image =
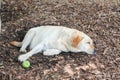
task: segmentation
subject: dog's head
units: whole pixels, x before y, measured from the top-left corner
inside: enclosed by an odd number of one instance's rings
[[[87,35],[83,33],[78,33],[80,34],[75,34],[73,38],[72,39],[72,45],[73,47],[78,49],[78,52],[85,52],[89,54],[95,54],[96,53],[92,39]]]

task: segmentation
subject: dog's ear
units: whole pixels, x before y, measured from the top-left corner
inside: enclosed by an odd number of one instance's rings
[[[74,35],[76,36],[73,36],[72,41],[72,45],[73,47],[77,47],[79,43],[79,42],[84,38],[78,35]]]

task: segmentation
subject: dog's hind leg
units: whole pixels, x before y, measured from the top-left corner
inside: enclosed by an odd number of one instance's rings
[[[26,33],[26,34],[22,42],[22,45],[20,49],[20,52],[26,52],[26,49],[30,44],[32,40],[35,35],[35,31],[31,29]]]
[[[41,43],[39,44],[34,48],[32,50],[25,54],[20,55],[18,58],[19,62],[20,60],[21,62],[26,60],[33,55],[43,51],[46,47],[45,48],[45,43]]]

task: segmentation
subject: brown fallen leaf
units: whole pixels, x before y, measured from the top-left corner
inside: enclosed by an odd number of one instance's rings
[[[74,73],[70,65],[71,64],[67,64],[64,68],[65,73],[66,72],[71,76],[73,76]]]

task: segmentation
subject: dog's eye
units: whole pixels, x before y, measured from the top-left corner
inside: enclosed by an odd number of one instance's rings
[[[90,44],[90,42],[87,42],[87,44]]]

